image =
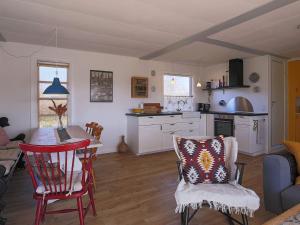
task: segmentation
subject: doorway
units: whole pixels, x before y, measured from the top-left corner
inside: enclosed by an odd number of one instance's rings
[[[284,97],[285,89],[285,69],[284,62],[280,60],[272,59],[271,57],[271,141],[270,139],[272,149],[276,149],[281,148],[285,135],[285,101]]]

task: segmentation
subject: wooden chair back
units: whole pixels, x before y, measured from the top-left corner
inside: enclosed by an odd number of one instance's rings
[[[85,127],[86,125],[86,132],[91,135],[93,136],[93,131],[94,127],[98,126],[98,123],[94,122],[90,122],[92,123],[86,123]]]
[[[20,147],[25,156],[26,166],[30,175],[33,185],[36,194],[46,193],[50,193],[58,198],[65,198],[67,192],[72,192],[76,177],[79,182],[81,179],[82,190],[86,191],[88,184],[91,178],[91,155],[87,148],[91,141],[87,139],[79,142],[53,146],[42,146],[26,144],[20,144]],[[78,166],[76,170],[76,150],[80,150],[83,150],[83,160],[81,162],[81,171],[78,171]],[[40,192],[37,190],[43,190]],[[79,175],[81,176],[78,180]]]
[[[100,140],[103,129],[104,128],[100,125],[96,125],[98,126],[94,126],[92,133],[93,137],[97,140],[99,141]]]

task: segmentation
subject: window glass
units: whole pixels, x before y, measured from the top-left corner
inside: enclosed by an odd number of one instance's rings
[[[192,96],[192,78],[189,76],[172,75],[166,74],[168,75],[164,75],[164,96]]]
[[[64,105],[68,103],[68,96],[64,94],[54,94],[50,95],[46,94],[43,94],[44,90],[50,85],[52,84],[54,77],[58,77],[64,87],[68,88],[68,67],[61,67],[55,64],[51,65],[47,64],[48,65],[38,64],[38,104],[38,113],[39,111],[38,121],[39,127],[58,127],[58,118],[54,111],[50,110],[49,106],[53,107],[53,102],[50,100],[53,100],[57,106],[61,104]],[[67,125],[68,117],[68,110],[66,114],[62,118],[64,125]]]

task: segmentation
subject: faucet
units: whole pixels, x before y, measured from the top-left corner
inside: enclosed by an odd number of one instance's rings
[[[187,100],[181,100],[183,99],[177,101],[177,107],[176,111],[181,111],[183,106],[186,104],[187,104]],[[181,102],[183,104],[181,108],[180,106]]]

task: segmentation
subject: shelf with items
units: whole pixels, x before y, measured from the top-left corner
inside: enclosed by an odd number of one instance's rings
[[[224,90],[223,91],[223,95],[225,92],[225,90],[231,89],[246,88],[250,88],[250,86],[248,85],[242,85],[240,86],[226,86],[214,88],[205,88],[201,90],[206,91],[208,91],[209,99],[209,103],[210,101],[210,97],[212,93],[212,91]]]
[[[215,88],[205,88],[201,90],[208,91],[213,91],[218,90],[231,89],[246,88],[250,88],[250,85],[244,85],[240,86],[227,86]]]

